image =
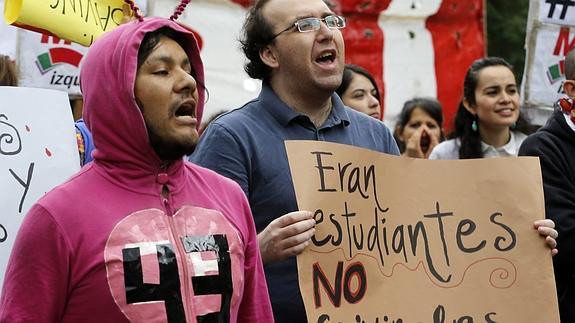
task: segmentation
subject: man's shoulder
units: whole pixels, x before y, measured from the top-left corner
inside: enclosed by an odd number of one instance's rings
[[[189,176],[195,176],[202,179],[202,181],[206,182],[209,186],[213,188],[224,189],[229,192],[241,194],[243,197],[243,192],[240,186],[236,182],[229,178],[219,174],[215,171],[205,167],[197,164],[191,161],[186,161],[185,164],[187,168]]]
[[[526,137],[521,144],[519,152],[519,155],[535,155],[535,151],[538,155],[542,150],[546,150],[554,146],[558,138],[554,133],[549,131],[545,126],[536,132]]]
[[[257,121],[257,112],[260,108],[261,104],[257,98],[250,101],[239,107],[234,108],[222,114],[216,118],[213,122],[226,127],[232,126],[236,126],[246,123],[244,122]]]

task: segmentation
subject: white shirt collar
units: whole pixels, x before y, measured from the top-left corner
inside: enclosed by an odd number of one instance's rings
[[[517,136],[512,130],[510,133],[510,139],[507,144],[499,148],[496,148],[482,141],[481,146],[482,144],[482,150],[485,157],[500,157],[513,156],[517,156],[520,145],[525,136],[521,133],[517,135],[523,138],[517,138]]]

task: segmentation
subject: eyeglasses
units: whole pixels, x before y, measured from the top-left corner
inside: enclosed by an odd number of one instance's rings
[[[276,34],[267,41],[270,42],[277,37],[283,33],[293,28],[293,27],[297,27],[298,31],[303,33],[308,32],[316,31],[320,29],[322,20],[328,28],[333,29],[341,29],[346,27],[345,18],[341,16],[335,15],[330,15],[323,18],[310,17],[297,20],[297,21],[290,26]]]

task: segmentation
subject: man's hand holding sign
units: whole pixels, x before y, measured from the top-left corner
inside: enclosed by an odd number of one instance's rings
[[[538,159],[523,158],[447,161],[433,161],[399,158],[357,148],[329,143],[295,141],[286,143],[299,209],[312,211],[316,222],[315,233],[308,248],[298,257],[299,280],[309,322],[559,322],[553,274],[549,249],[554,254],[556,232],[549,220],[536,221],[545,213]],[[541,239],[534,231],[534,226],[540,234],[548,237]]]

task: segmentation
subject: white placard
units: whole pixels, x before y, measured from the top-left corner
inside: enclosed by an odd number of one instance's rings
[[[64,91],[71,95],[80,95],[79,78],[80,65],[83,57],[89,48],[50,36],[22,29],[20,29],[18,34],[19,44],[20,86],[54,89]]]
[[[539,0],[540,5],[539,14],[539,21],[546,23],[554,24],[571,26],[575,26],[575,0]]]
[[[5,270],[18,228],[30,207],[47,192],[64,181],[80,169],[79,157],[73,120],[67,94],[60,91],[19,87],[0,87],[0,192],[0,268],[0,290],[3,282]]]
[[[528,105],[537,106],[552,106],[554,102],[563,96],[562,91],[562,83],[565,79],[564,74],[564,59],[566,54],[575,42],[575,28],[563,27],[555,25],[541,24],[531,30],[531,38],[528,48],[528,53],[531,57],[527,62],[524,79],[526,82],[524,85],[524,100]]]

